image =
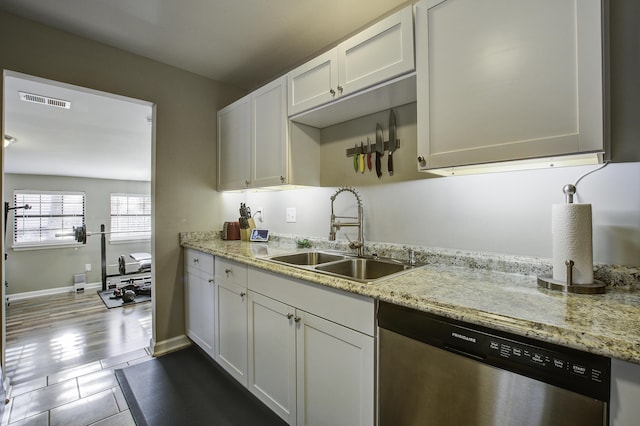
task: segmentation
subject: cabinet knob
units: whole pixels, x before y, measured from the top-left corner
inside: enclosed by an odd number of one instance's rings
[[[228,269],[224,269],[226,270],[224,271],[227,276],[233,271],[229,268],[226,268]]]
[[[284,176],[280,176],[280,179],[281,183],[285,183],[285,178]]]
[[[241,298],[244,298],[246,296],[246,292],[241,292],[240,295]]]
[[[299,323],[301,319],[301,318],[297,316],[294,318],[294,322]]]
[[[425,157],[421,156],[418,156],[418,163],[421,167],[425,167],[426,165],[426,161]]]
[[[287,313],[286,317],[288,318],[286,319],[290,319],[289,320],[293,318],[295,316],[291,313]]]
[[[249,180],[245,180],[245,186],[249,186],[250,182]]]
[[[199,259],[198,258],[194,258],[193,261],[193,263],[199,263]]]
[[[215,281],[212,279],[208,279],[209,284],[210,283],[213,283]]]
[[[340,85],[338,85],[337,88],[340,94],[342,94],[343,90],[343,87]]]
[[[332,96],[335,96],[335,92],[336,93],[334,89],[332,88],[331,87],[330,91],[329,91]]]

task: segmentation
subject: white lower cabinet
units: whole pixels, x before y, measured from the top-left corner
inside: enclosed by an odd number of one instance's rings
[[[208,354],[213,357],[215,353],[214,344],[214,275],[213,256],[187,248],[185,252],[185,285],[184,289],[185,311],[185,322],[186,334],[191,340]]]
[[[297,425],[374,425],[374,338],[303,311],[296,311],[300,320],[296,327],[297,413]]]
[[[249,310],[248,314],[249,322],[249,380],[248,387],[251,392],[281,417],[290,424],[296,424],[296,338],[294,324],[295,309],[283,303],[254,292],[249,292]]]
[[[333,290],[305,282],[249,268],[249,390],[291,425],[374,425],[375,376],[374,361],[375,348],[373,300]],[[343,319],[349,326],[338,323]],[[363,330],[356,329],[360,323]]]
[[[216,320],[215,337],[216,345],[215,360],[230,374],[243,385],[247,386],[247,295],[246,266],[217,257],[215,261],[216,269]]]

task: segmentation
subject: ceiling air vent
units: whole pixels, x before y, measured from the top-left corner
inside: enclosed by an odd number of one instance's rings
[[[57,99],[35,94],[23,92],[19,92],[20,100],[54,107],[66,109],[70,109],[71,102],[63,100]]]

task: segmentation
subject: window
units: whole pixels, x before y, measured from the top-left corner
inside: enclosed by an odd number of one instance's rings
[[[18,207],[27,205],[31,208],[18,208],[14,210],[14,246],[35,246],[69,244],[76,244],[73,234],[73,227],[79,227],[84,224],[85,216],[85,194],[76,192],[30,191],[14,191],[14,206]]]
[[[111,194],[111,212],[110,241],[123,241],[151,239],[151,199],[150,195],[123,194]]]

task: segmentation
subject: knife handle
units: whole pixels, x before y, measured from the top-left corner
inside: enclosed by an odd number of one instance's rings
[[[392,152],[389,152],[388,161],[388,171],[390,176],[393,176],[394,173],[393,166]]]
[[[372,169],[372,164],[371,157],[372,153],[370,152],[368,153],[367,154],[367,167],[369,171]]]
[[[381,154],[377,152],[376,151],[376,156],[375,160],[376,164],[376,173],[378,178],[380,178],[382,176],[381,165]]]
[[[354,153],[353,159],[353,163],[354,171],[358,172],[358,156],[360,156],[356,153]]]

